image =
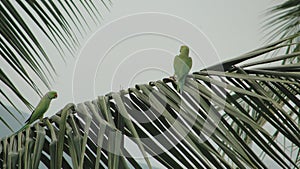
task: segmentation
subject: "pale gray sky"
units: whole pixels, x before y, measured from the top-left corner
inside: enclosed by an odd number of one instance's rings
[[[173,58],[178,52],[180,44],[187,44],[193,51],[191,55],[194,61],[192,70],[197,71],[204,67],[209,65],[231,57],[235,57],[248,51],[259,47],[263,44],[262,37],[261,28],[264,17],[265,10],[283,1],[281,0],[257,0],[247,1],[233,0],[223,1],[175,0],[166,0],[162,1],[156,0],[149,1],[133,0],[127,1],[115,0],[110,13],[104,11],[104,21],[88,39],[82,42],[85,44],[75,58],[68,57],[66,66],[59,57],[51,57],[58,54],[53,47],[46,46],[46,49],[50,55],[59,74],[52,88],[58,91],[59,95],[58,99],[54,101],[47,114],[49,116],[53,114],[63,107],[66,103],[74,101],[76,103],[94,99],[99,95],[103,95],[111,91],[117,91],[121,88],[133,87],[135,83],[146,83],[152,80],[158,80],[173,74]],[[37,103],[39,98],[32,95],[32,91],[28,90],[22,83],[18,83],[19,76],[12,74],[10,75],[18,87],[32,103]],[[0,66],[5,70],[7,66]]]
[[[248,51],[260,47],[263,43],[261,29],[264,13],[266,9],[282,1],[268,0],[264,0],[242,1],[238,0],[220,1],[202,1],[196,0],[182,1],[166,0],[162,1],[156,0],[148,1],[133,0],[129,1],[115,1],[110,13],[105,13],[103,25],[87,40],[86,44],[76,58],[76,60],[68,59],[67,70],[63,65],[59,70],[60,76],[53,88],[58,90],[60,94],[59,103],[56,103],[57,108],[61,108],[67,101],[81,102],[93,99],[97,96],[105,94],[111,91],[115,91],[128,86],[133,87],[135,83],[146,83],[151,80],[157,80],[173,73],[173,69],[172,64],[174,55],[178,54],[179,46],[183,43],[187,43],[196,53],[190,54],[194,57],[193,71],[197,71],[204,67],[214,63],[231,57],[235,57]],[[155,34],[148,34],[144,32],[155,32]]]
[[[58,99],[54,100],[45,116],[51,116],[69,102],[73,102],[77,103],[94,99],[99,95],[103,95],[111,91],[117,91],[122,88],[133,87],[137,83],[146,83],[152,80],[158,80],[173,74],[173,58],[178,52],[181,44],[186,44],[192,49],[193,65],[192,71],[196,71],[216,62],[240,55],[251,50],[259,47],[263,44],[261,28],[263,22],[265,10],[284,1],[280,0],[255,0],[249,1],[233,0],[221,1],[179,0],[153,0],[149,1],[135,0],[126,1],[122,0],[115,0],[110,13],[104,11],[104,22],[85,42],[78,55],[74,58],[68,57],[66,66],[59,57],[53,57],[53,62],[57,69],[59,75],[53,85],[53,90],[57,90],[59,94]],[[12,74],[10,75],[18,87],[32,103],[37,103],[39,99],[36,95],[32,95],[32,91],[28,90],[22,83],[18,83],[19,76]],[[48,47],[47,50],[50,55],[59,55],[52,47]],[[5,70],[10,70],[6,65],[1,64],[1,68]]]
[[[78,102],[94,99],[98,95],[102,95],[112,91],[117,91],[121,88],[133,87],[135,83],[147,83],[148,81],[161,79],[173,73],[172,63],[182,41],[188,44],[196,53],[191,53],[194,62],[192,70],[197,71],[204,67],[219,61],[240,55],[253,49],[260,47],[263,43],[261,29],[263,19],[263,15],[266,9],[281,1],[264,0],[242,1],[238,0],[218,1],[206,1],[192,0],[186,1],[162,0],[143,1],[139,0],[123,1],[115,1],[110,13],[105,15],[105,19],[102,27],[97,30],[90,38],[79,54],[74,62],[68,64],[68,71],[58,79],[57,84],[53,87],[58,89],[62,96],[61,101],[54,106],[59,108],[68,100]],[[278,167],[270,162],[270,167]],[[148,34],[144,32],[156,32],[153,34]],[[69,73],[73,73],[72,79]]]

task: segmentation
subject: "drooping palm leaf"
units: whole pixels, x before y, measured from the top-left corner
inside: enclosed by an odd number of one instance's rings
[[[300,33],[300,29],[299,28],[300,24],[299,20],[300,16],[300,1],[298,0],[287,0],[285,2],[275,6],[268,10],[267,15],[266,21],[265,22],[264,29],[267,33],[267,37],[269,41],[272,40],[282,39],[287,37],[292,37],[289,39],[291,40],[285,42],[290,46],[288,48],[282,49],[284,50],[286,54],[295,52],[299,52],[300,46],[299,44],[297,45],[290,45],[294,43],[299,43],[299,38],[300,37],[293,37],[290,36]],[[291,57],[284,59],[282,63],[285,64],[286,62],[290,63],[291,62],[295,62],[293,63],[299,62],[299,56],[293,56],[295,57]]]
[[[142,168],[141,164],[136,159],[128,142],[136,144],[148,167],[153,166],[152,161],[146,156],[153,156],[157,163],[168,168],[268,168],[271,162],[275,165],[282,168],[299,168],[300,129],[299,125],[300,97],[300,64],[292,63],[282,66],[280,61],[291,56],[290,54],[274,57],[273,59],[263,60],[266,54],[285,48],[286,38],[238,57],[201,70],[188,76],[182,95],[176,92],[176,82],[169,78],[144,84],[139,84],[132,88],[98,97],[96,100],[79,104],[77,106],[69,105],[59,113],[41,123],[37,123],[22,133],[10,137],[1,141],[0,165],[9,165],[16,168],[21,164],[36,166],[35,161],[40,158],[42,163],[50,168],[62,167],[67,168],[86,168],[127,167]],[[19,155],[32,159],[29,165],[24,159],[17,161]],[[40,152],[40,157],[32,154]],[[43,142],[43,148],[38,147]]]
[[[83,38],[92,30],[90,22],[98,26],[102,17],[99,11],[108,8],[111,2],[99,1],[80,1],[76,2],[70,1],[24,1],[20,0],[14,1],[9,1],[5,0],[0,2],[0,51],[1,59],[12,69],[6,70],[0,70],[0,76],[1,88],[9,88],[6,90],[2,90],[0,95],[6,102],[6,104],[10,104],[15,107],[15,102],[7,99],[8,93],[12,93],[27,106],[31,108],[31,106],[21,92],[19,92],[7,72],[13,70],[23,81],[24,85],[27,85],[36,93],[41,96],[42,93],[33,78],[28,75],[28,71],[32,71],[43,83],[49,89],[56,72],[54,66],[51,61],[55,56],[51,56],[45,52],[43,46],[46,43],[52,44],[59,52],[64,61],[66,55],[73,55],[80,46],[79,38]],[[37,34],[42,34],[48,41],[37,38]],[[5,119],[1,118],[3,123]]]

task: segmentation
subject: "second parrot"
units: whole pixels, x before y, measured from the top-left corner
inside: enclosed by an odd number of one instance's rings
[[[25,127],[24,125],[19,131],[23,130],[25,128],[38,119],[42,119],[45,112],[48,110],[51,100],[57,98],[57,92],[53,91],[49,91],[51,92],[47,92],[42,98],[34,110],[31,115],[26,121]]]

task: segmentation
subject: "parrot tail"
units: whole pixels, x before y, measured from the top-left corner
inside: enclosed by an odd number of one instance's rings
[[[17,133],[21,132],[23,130],[29,126],[29,124],[25,124],[23,127],[16,132]]]
[[[183,88],[185,84],[186,76],[185,76],[180,79],[178,79],[177,90],[180,94],[182,94]]]
[[[180,82],[179,80],[177,87],[177,91],[181,94],[182,94],[183,88],[185,82],[182,80]]]

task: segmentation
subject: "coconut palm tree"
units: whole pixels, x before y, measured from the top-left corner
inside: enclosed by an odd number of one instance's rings
[[[292,41],[298,38],[300,34],[296,32],[265,46],[237,57],[209,67],[199,69],[188,76],[182,94],[176,92],[177,82],[170,78],[149,82],[149,84],[138,84],[134,87],[124,90],[111,92],[94,100],[76,105],[68,104],[59,112],[53,116],[35,124],[25,130],[0,140],[0,165],[4,168],[37,168],[42,164],[49,168],[143,168],[142,163],[136,158],[132,147],[135,146],[147,167],[152,168],[154,164],[169,168],[267,168],[271,165],[283,168],[299,168],[300,162],[299,152],[300,142],[299,114],[300,110],[300,82],[299,64],[295,62],[286,62],[282,65],[283,61],[300,56],[297,50],[282,54],[278,51],[298,48],[298,42]],[[64,34],[69,38],[61,41],[67,41],[71,44],[77,42],[71,34]],[[46,72],[41,72],[40,77],[45,80],[46,85],[49,80]],[[269,53],[275,53],[272,58],[265,58]],[[2,75],[1,79],[4,83],[7,76]],[[18,97],[20,92],[15,92]],[[40,1],[40,5],[46,2]],[[72,47],[66,44],[66,48]],[[32,88],[37,88],[33,84]],[[144,123],[139,122],[143,119]]]
[[[0,53],[3,60],[19,78],[23,80],[24,86],[28,86],[31,91],[39,96],[42,96],[40,89],[42,86],[37,87],[37,81],[32,80],[36,77],[40,80],[45,87],[49,89],[54,77],[56,74],[54,67],[51,61],[55,56],[50,57],[44,49],[43,45],[50,45],[59,52],[63,62],[66,56],[73,55],[78,49],[83,38],[87,36],[93,29],[93,25],[99,25],[102,17],[101,11],[109,9],[111,2],[109,2],[103,1],[41,1],[0,1],[1,14],[1,26]],[[0,92],[1,99],[0,103],[7,111],[12,116],[18,121],[17,116],[3,103],[2,98],[11,106],[15,108],[22,115],[15,104],[17,98],[26,105],[32,111],[32,106],[17,88],[15,84],[8,75],[6,71],[0,68],[0,75],[1,87]],[[6,123],[5,118],[1,116],[0,120],[12,131],[10,124]],[[28,72],[33,72],[35,75],[29,76]],[[15,99],[8,96],[15,95]],[[39,35],[39,40],[36,36]],[[25,17],[27,21],[25,23]]]

